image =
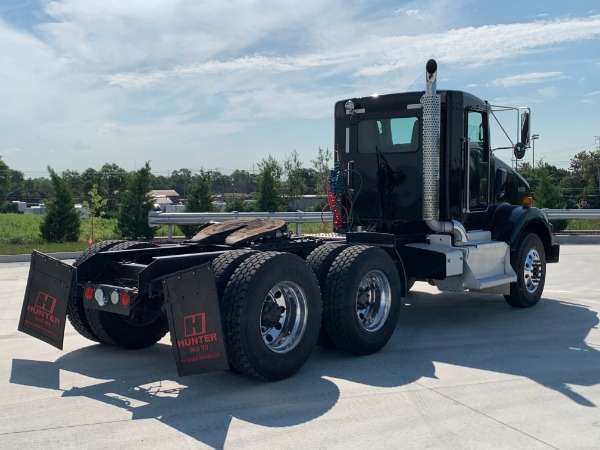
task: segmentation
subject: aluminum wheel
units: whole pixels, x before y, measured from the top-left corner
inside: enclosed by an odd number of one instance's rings
[[[536,249],[532,248],[528,253],[525,259],[525,262],[523,270],[524,280],[525,286],[528,292],[533,293],[538,289],[543,274],[542,271],[542,264],[540,256]]]
[[[282,281],[273,286],[267,295],[262,307],[260,326],[263,341],[270,350],[276,353],[286,353],[292,350],[301,340],[305,332],[307,324],[307,300],[303,289],[297,284],[291,281]]]
[[[371,270],[360,281],[357,293],[356,304],[356,313],[358,317],[360,325],[368,332],[373,332],[377,331],[385,324],[390,312],[392,300],[390,282],[384,273],[379,270]]]

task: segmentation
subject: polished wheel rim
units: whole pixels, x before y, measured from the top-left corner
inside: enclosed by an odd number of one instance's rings
[[[534,293],[538,289],[543,273],[541,259],[537,250],[532,248],[528,253],[525,258],[523,277],[525,286],[529,293]]]
[[[363,329],[369,332],[375,332],[382,328],[388,318],[391,307],[391,287],[387,277],[381,270],[371,270],[360,281],[357,293],[356,304],[356,312],[359,323]]]
[[[306,295],[299,285],[290,281],[284,281],[274,285],[267,294],[262,307],[260,326],[263,341],[270,350],[276,353],[287,353],[298,345],[306,329],[308,309]]]

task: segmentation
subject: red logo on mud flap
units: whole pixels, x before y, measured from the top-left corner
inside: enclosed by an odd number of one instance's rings
[[[53,314],[56,306],[57,300],[56,298],[52,296],[41,291],[39,291],[35,302],[35,306],[45,311],[50,314]]]
[[[194,336],[206,334],[206,313],[199,313],[194,315],[184,316],[184,337],[190,337]]]

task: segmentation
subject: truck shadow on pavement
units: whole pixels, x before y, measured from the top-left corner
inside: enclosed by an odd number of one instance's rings
[[[523,377],[563,394],[576,403],[586,407],[597,406],[567,386],[592,386],[600,383],[600,351],[585,344],[586,335],[599,324],[597,313],[581,305],[545,299],[535,309],[519,310],[508,307],[501,296],[462,294],[440,296],[423,292],[412,292],[408,297],[393,337],[380,353],[364,357],[351,356],[333,350],[317,349],[303,369],[290,379],[271,383],[258,382],[230,372],[178,378],[169,346],[161,343],[145,350],[131,352],[98,345],[90,345],[63,355],[55,362],[13,359],[10,383],[62,391],[62,397],[81,396],[117,407],[131,414],[131,420],[154,419],[212,447],[221,448],[236,436],[228,436],[232,421],[244,421],[266,427],[287,427],[309,422],[330,412],[346,392],[338,380],[356,383],[352,389],[375,387],[397,387],[415,383],[416,388],[425,388],[420,380],[437,379],[443,385],[464,385],[470,381],[455,378],[439,379],[435,364],[440,363]],[[129,420],[127,415],[118,415],[124,420]]]

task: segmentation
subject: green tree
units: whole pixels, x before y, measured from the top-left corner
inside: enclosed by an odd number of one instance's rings
[[[234,170],[230,176],[231,180],[232,188],[233,192],[249,194],[257,190],[257,186],[256,177],[244,170]]]
[[[98,185],[99,194],[107,199],[106,210],[109,211],[117,211],[121,193],[126,190],[127,182],[130,174],[124,169],[115,164],[111,164],[105,163],[101,168],[99,172],[99,176],[102,183]]]
[[[281,197],[280,199],[281,185],[282,167],[276,159],[270,155],[267,159],[263,159],[261,163],[258,163],[259,171],[259,190],[257,196],[257,207],[258,211],[273,212],[280,210],[281,206]]]
[[[332,159],[332,155],[329,149],[324,150],[319,147],[318,152],[316,158],[311,161],[316,172],[315,179],[315,187],[316,185],[315,194],[325,196],[326,194],[326,184],[327,184],[330,172],[330,162]]]
[[[298,152],[295,149],[290,155],[286,155],[283,165],[283,168],[285,176],[285,182],[283,183],[282,190],[283,197],[286,207],[294,210],[298,209],[303,195],[306,193],[307,188],[302,167]]]
[[[23,172],[16,170],[10,169],[10,184],[9,191],[7,195],[9,201],[18,200],[22,200],[24,195],[23,191],[25,186],[25,180]]]
[[[547,169],[541,168],[539,172],[538,182],[533,194],[535,201],[535,206],[540,208],[561,209],[566,207],[566,203],[556,183],[552,179]],[[554,220],[556,221],[551,221],[554,227],[554,231],[556,232],[564,230],[568,224],[568,220]]]
[[[85,193],[89,192],[94,184],[98,184],[100,192],[105,192],[104,184],[101,176],[99,172],[92,168],[87,168],[81,175],[81,181],[82,197],[85,196]]]
[[[171,188],[179,193],[180,197],[185,199],[188,195],[190,190],[193,183],[192,174],[191,170],[186,168],[181,168],[183,169],[173,171],[171,175]]]
[[[217,193],[223,195],[232,192],[233,187],[232,184],[232,180],[230,176],[221,173],[221,172],[217,170],[211,172],[211,178],[213,193]]]
[[[51,181],[47,178],[39,177],[41,178],[30,178],[25,180],[23,192],[24,192],[23,200],[33,203],[35,202],[39,202],[50,197],[52,192],[52,185]]]
[[[143,237],[147,239],[152,239],[156,229],[152,228],[148,225],[148,214],[153,207],[153,200],[149,193],[151,190],[151,172],[150,163],[146,161],[146,165],[131,175],[127,184],[127,188],[122,197],[122,204],[119,211],[118,222],[118,228],[122,235],[127,238],[137,239]]]
[[[212,201],[210,173],[202,172],[197,176],[188,196],[185,208],[185,212],[211,212],[214,210]],[[198,225],[183,225],[179,227],[187,238],[189,238],[195,235],[198,229]]]
[[[94,229],[98,229],[99,222],[105,214],[105,210],[108,200],[103,198],[98,192],[98,185],[94,184],[92,188],[88,193],[89,197],[89,201],[84,199],[83,206],[88,209],[91,215],[90,219],[88,222],[88,226],[90,230],[90,234],[92,241],[95,241]]]
[[[79,215],[75,209],[74,204],[70,190],[67,184],[55,171],[48,167],[49,174],[50,174],[54,197],[52,201],[47,202],[47,213],[40,227],[41,237],[48,242],[75,242],[79,239],[80,225],[80,219]]]
[[[83,188],[83,179],[81,175],[78,171],[74,170],[66,170],[62,172],[61,176],[65,182],[68,186],[74,199],[82,199],[85,195]]]
[[[12,172],[8,165],[3,161],[0,155],[0,204],[5,202],[8,194],[11,183],[11,178]]]

